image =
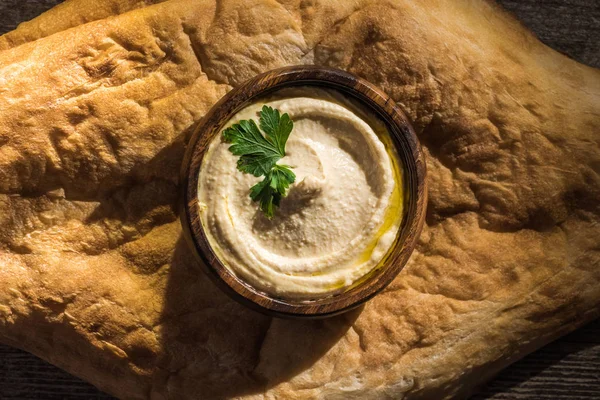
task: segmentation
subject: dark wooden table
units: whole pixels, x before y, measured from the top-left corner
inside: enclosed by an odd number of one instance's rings
[[[596,321],[526,357],[503,371],[478,394],[472,400],[600,400],[600,321]],[[600,67],[600,0],[498,0],[502,5],[514,13],[547,44],[577,60],[596,67]],[[22,400],[33,399],[56,400],[79,400],[88,399],[107,400],[113,398],[100,392],[92,386],[23,351],[0,345],[0,400]],[[33,18],[62,0],[0,0],[0,34],[15,28],[18,23]]]

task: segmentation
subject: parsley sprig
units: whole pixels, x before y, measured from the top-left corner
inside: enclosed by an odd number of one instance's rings
[[[250,192],[251,200],[260,202],[260,208],[270,220],[273,216],[275,207],[279,207],[281,199],[286,196],[289,186],[294,182],[296,177],[290,166],[275,164],[285,156],[285,146],[293,127],[293,122],[287,113],[281,114],[278,110],[265,105],[259,113],[259,129],[254,120],[243,120],[226,129],[222,134],[225,141],[232,144],[228,149],[235,155],[241,156],[237,162],[237,169],[243,172],[251,174],[257,177],[264,176],[262,181],[251,187]]]

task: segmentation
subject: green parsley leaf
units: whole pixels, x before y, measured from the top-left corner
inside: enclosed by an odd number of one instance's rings
[[[253,201],[259,201],[261,210],[265,213],[268,218],[272,218],[274,215],[274,206],[279,206],[282,198],[287,196],[287,191],[289,187],[295,180],[296,176],[291,170],[289,166],[281,165],[275,165],[271,172],[268,173],[262,181],[253,186],[250,190],[250,196]]]
[[[250,190],[250,196],[253,201],[258,201],[260,204],[260,209],[265,213],[268,218],[272,218],[274,214],[274,204],[279,205],[280,198],[278,194],[272,189],[271,185],[270,172],[262,181],[253,186]]]
[[[244,120],[226,129],[223,133],[224,140],[233,144],[228,149],[235,155],[241,156],[236,165],[240,171],[251,174],[257,177],[267,174],[273,167],[277,161],[285,155],[279,152],[277,148],[261,134],[256,124],[253,120]]]
[[[283,197],[285,197],[287,193],[287,190],[292,183],[294,183],[296,176],[291,170],[289,166],[283,165],[275,165],[271,173],[271,188]]]
[[[277,148],[280,154],[285,155],[285,146],[289,136],[293,128],[293,123],[287,113],[280,116],[280,111],[265,105],[260,112],[260,121],[259,119],[260,128],[266,133],[267,137]]]
[[[241,156],[236,164],[239,171],[251,174],[257,177],[264,176],[263,180],[255,185],[250,190],[250,196],[253,201],[258,201],[261,209],[269,219],[274,216],[274,207],[278,207],[282,198],[286,196],[290,185],[294,182],[296,177],[289,166],[275,164],[285,156],[285,146],[294,125],[287,112],[281,116],[280,111],[265,105],[259,113],[259,126],[265,133],[264,137],[253,120],[243,120],[226,129],[222,134],[225,141],[233,144],[228,148],[233,154]]]

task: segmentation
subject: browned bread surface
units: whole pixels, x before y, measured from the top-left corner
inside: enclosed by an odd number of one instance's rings
[[[488,2],[422,1],[170,1],[137,9],[143,2],[112,1],[120,7],[95,7],[96,2],[81,0],[68,2],[0,39],[0,175],[0,340],[32,352],[122,398],[217,398],[228,397],[301,398],[462,398],[505,365],[599,315],[600,301],[600,149],[600,74],[545,47],[510,17]],[[177,175],[190,127],[230,88],[267,69],[294,64],[315,64],[343,68],[376,83],[402,105],[412,119],[427,155],[430,197],[426,227],[410,263],[389,288],[359,311],[325,321],[299,322],[267,318],[226,299],[198,270],[180,234]]]
[[[5,34],[0,37],[0,50],[4,50],[10,48],[51,35],[58,32],[90,22],[117,15],[152,4],[161,2],[166,0],[112,0],[90,1],[68,0],[49,10],[39,17],[21,24],[14,30]]]

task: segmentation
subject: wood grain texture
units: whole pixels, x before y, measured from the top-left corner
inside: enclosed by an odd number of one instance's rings
[[[424,223],[427,204],[426,171],[424,156],[415,133],[407,117],[391,98],[368,82],[354,75],[340,70],[310,66],[284,67],[256,76],[243,85],[232,90],[218,102],[196,127],[188,148],[181,173],[185,210],[182,214],[182,223],[186,237],[205,271],[226,293],[239,302],[266,314],[283,317],[305,317],[312,318],[333,316],[353,309],[370,299],[382,290],[395,278],[405,265],[414,249]],[[335,90],[356,101],[373,113],[385,124],[404,170],[405,213],[400,231],[392,247],[383,261],[383,267],[376,269],[359,285],[335,296],[309,301],[295,301],[287,299],[278,299],[256,290],[239,279],[220,261],[211,247],[202,226],[198,201],[198,185],[200,169],[205,154],[213,140],[221,133],[224,126],[239,110],[266,94],[292,86],[309,86]]]
[[[0,0],[0,34],[3,34],[16,28],[19,23],[30,20],[37,16],[43,12],[62,2],[64,0]]]
[[[600,398],[600,322],[595,322],[523,359],[504,371],[477,396],[476,400],[491,399],[497,400],[538,399],[577,399],[588,400]],[[600,66],[600,9],[597,0],[543,0],[501,0],[502,5],[512,11],[546,43],[580,61],[595,66]],[[108,399],[113,398],[99,392],[88,384],[77,379],[29,354],[0,345],[0,399]],[[28,19],[61,1],[53,0],[0,0],[0,31],[5,32],[14,28],[18,21]]]
[[[482,389],[481,393],[473,397],[472,400],[588,400],[600,398],[600,321],[596,321],[529,355],[503,371],[492,381]]]

